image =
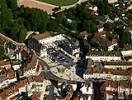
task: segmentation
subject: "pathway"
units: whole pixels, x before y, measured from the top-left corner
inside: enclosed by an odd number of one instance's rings
[[[47,12],[49,14],[53,14],[52,8],[53,10],[56,6],[57,8],[57,6],[43,2],[42,2],[35,0],[17,0],[17,3],[19,7],[23,5],[25,6],[23,7],[36,8],[37,8]],[[61,6],[61,10],[57,11],[60,12],[66,10],[64,9],[69,9],[77,5],[78,4],[80,4],[86,1],[89,1],[87,0],[79,0],[79,1],[72,5],[65,6]]]
[[[19,0],[17,1],[18,7],[19,7],[23,5],[24,7],[35,8],[40,9],[47,12],[48,14],[52,14],[53,13],[52,8],[53,10],[56,6],[57,8],[57,6],[46,3],[35,0]]]

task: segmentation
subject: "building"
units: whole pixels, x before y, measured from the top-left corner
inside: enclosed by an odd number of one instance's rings
[[[132,68],[132,62],[122,61],[119,61],[115,62],[103,62],[103,66],[104,68],[113,69],[119,69],[117,68],[121,69],[125,69]]]
[[[93,91],[93,86],[92,81],[89,86],[86,84],[83,85],[81,89],[80,89],[83,95],[82,96],[83,100],[92,100],[93,94],[94,94]]]
[[[42,90],[43,83],[43,79],[39,76],[32,76],[30,77],[29,77],[19,81],[20,82],[13,82],[15,83],[11,86],[12,85],[8,85],[5,89],[4,87],[3,91],[0,91],[0,96],[2,100],[6,100],[4,99],[9,100],[13,100],[18,98],[18,94],[19,95],[23,92],[29,91],[27,92],[29,92],[29,96],[31,96],[35,93],[33,92],[41,92]],[[34,84],[35,87],[33,87]]]
[[[58,85],[59,83],[59,88],[60,92],[65,94],[64,97],[62,95],[62,99],[67,100],[71,99],[74,100],[92,100],[93,96],[93,86],[92,82],[89,82],[87,81],[83,83],[78,83],[74,81],[69,81],[65,82],[59,82]]]
[[[106,100],[112,99],[113,97],[117,96],[118,98],[119,99],[124,100],[124,98],[128,99],[127,98],[127,96],[132,94],[131,91],[132,91],[131,84],[132,86],[132,82],[128,81],[122,81],[124,80],[120,81],[106,81],[103,85],[105,88],[105,96]],[[123,96],[125,95],[126,97]]]
[[[89,52],[89,54],[85,57],[88,59],[92,59],[94,63],[95,62],[109,62],[114,61],[112,62],[117,61],[121,61],[121,57],[120,52],[111,51],[107,52],[108,51],[104,52],[106,51],[93,51]]]
[[[124,57],[131,56],[132,56],[132,50],[122,50],[121,52]]]
[[[0,69],[5,69],[3,68],[7,69],[11,69],[11,62],[8,60],[4,61],[0,61]]]
[[[112,4],[118,2],[118,0],[108,0],[108,3]]]
[[[79,56],[80,49],[79,45],[79,41],[75,40],[77,39],[72,39],[69,37],[63,34],[58,35],[54,36],[49,36],[49,33],[45,33],[43,34],[39,34],[35,36],[32,37],[37,40],[40,45],[41,43],[40,52],[40,56],[42,57],[46,56],[44,57],[48,56],[49,52],[48,54],[49,48],[59,49],[57,50],[61,51],[61,53],[65,53],[64,54],[73,58],[78,58]]]

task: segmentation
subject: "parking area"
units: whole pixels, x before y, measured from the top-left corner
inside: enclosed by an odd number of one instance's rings
[[[56,61],[64,66],[69,67],[73,65],[73,59],[68,56],[69,55],[64,54],[61,50],[57,50],[54,48],[49,48],[47,49],[47,53],[51,58],[52,60]]]

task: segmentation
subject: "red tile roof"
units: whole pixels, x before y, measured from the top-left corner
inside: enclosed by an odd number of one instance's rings
[[[9,65],[11,68],[11,64],[10,61],[0,61],[0,68],[6,68],[6,65]]]
[[[31,97],[32,100],[40,100],[41,93],[39,92],[33,92],[32,96]]]
[[[4,91],[0,91],[0,97],[4,100],[8,97],[15,93],[15,92],[19,91],[19,88],[23,87],[28,84],[34,81],[37,82],[42,82],[43,80],[41,76],[32,76],[31,78],[31,76],[23,80],[21,80],[18,82],[17,82],[12,86],[7,87],[4,89],[2,90]]]

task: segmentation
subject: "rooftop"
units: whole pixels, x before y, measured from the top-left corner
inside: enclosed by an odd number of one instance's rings
[[[31,98],[33,100],[40,100],[41,93],[39,92],[33,92]]]
[[[18,91],[19,91],[20,88],[26,86],[24,85],[30,84],[30,83],[35,81],[36,82],[42,82],[42,80],[43,80],[41,76],[31,76],[27,78],[25,78],[22,80],[20,80],[20,81],[10,85],[10,86],[7,87],[0,91],[0,97],[3,99],[5,99],[13,94]]]
[[[11,65],[11,62],[9,61],[0,61],[0,69],[1,67],[4,68],[1,66]]]
[[[49,37],[50,37],[50,33],[49,32],[45,32],[45,33],[38,34],[31,37],[37,40],[41,40],[46,38]]]
[[[99,67],[93,67],[95,68],[89,67],[87,71],[86,69],[86,73],[91,74],[96,73],[100,73],[105,74],[103,73],[107,74],[120,75],[130,75],[132,73],[130,73],[126,70],[119,69],[115,70],[116,69],[112,69],[108,68],[110,69]]]
[[[108,80],[104,82],[106,83],[102,84],[106,87],[110,86],[114,88],[120,87],[125,88],[130,88],[130,83],[132,86],[132,82],[124,80],[118,81],[112,81]]]
[[[125,66],[129,65],[132,65],[132,62],[122,61],[117,61],[115,62],[103,62],[104,65],[125,65],[123,66],[127,65]]]
[[[121,56],[120,53],[121,52],[115,51],[97,51],[93,50],[95,51],[91,51],[87,54],[89,54],[89,56]]]

